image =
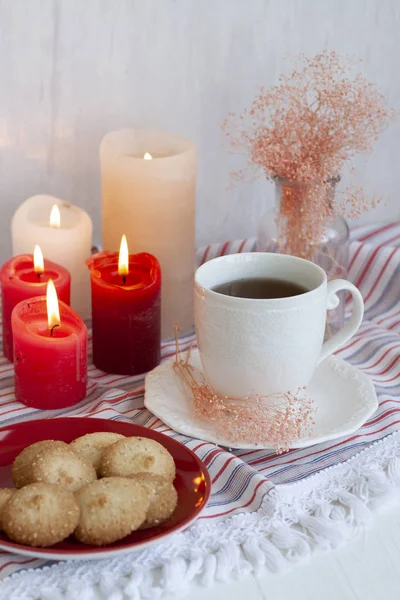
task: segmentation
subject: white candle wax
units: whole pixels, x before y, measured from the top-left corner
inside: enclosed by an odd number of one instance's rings
[[[126,129],[109,133],[103,138],[100,149],[102,181],[102,230],[104,250],[118,251],[122,233],[126,234],[131,254],[144,251],[155,255],[160,263],[162,271],[162,336],[164,340],[173,336],[176,322],[187,332],[193,328],[193,281],[195,261],[195,199],[196,177],[196,153],[194,145],[184,138],[159,131]]]
[[[71,306],[84,319],[89,318],[91,314],[91,304],[89,274],[85,261],[91,255],[92,233],[92,221],[85,211],[58,198],[48,195],[38,195],[30,198],[20,205],[12,218],[12,233],[13,255],[32,253],[35,245],[39,244],[45,258],[61,265],[69,271],[71,276]],[[50,214],[54,204],[58,207],[60,214],[60,227],[50,226]]]

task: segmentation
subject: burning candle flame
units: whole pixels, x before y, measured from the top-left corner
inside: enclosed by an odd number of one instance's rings
[[[50,218],[50,226],[54,228],[60,228],[60,220],[61,220],[60,216],[60,212],[58,207],[55,203],[51,209]]]
[[[33,258],[34,267],[34,271],[39,274],[43,273],[44,271],[44,262],[43,255],[41,249],[39,245],[36,245],[34,249]]]
[[[127,240],[124,234],[121,239],[120,249],[119,254],[118,268],[118,272],[120,275],[125,276],[129,273],[129,254],[128,249]]]
[[[48,320],[48,327],[50,331],[56,326],[60,326],[60,316],[58,299],[56,290],[53,282],[50,278],[47,284],[46,299],[47,310]]]
[[[147,152],[144,155],[144,160],[152,160],[153,158],[151,154]]]

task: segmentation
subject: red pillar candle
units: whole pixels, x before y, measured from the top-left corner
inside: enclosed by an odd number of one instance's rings
[[[43,409],[58,409],[76,404],[85,398],[87,383],[87,328],[80,316],[63,302],[59,302],[59,315],[54,309],[46,310],[46,297],[37,297],[18,303],[12,313],[12,325],[14,349],[15,389],[16,399],[28,406]],[[54,290],[56,304],[58,298]]]
[[[157,259],[149,253],[142,253],[128,256],[127,246],[125,268],[121,263],[118,253],[104,252],[94,255],[87,261],[91,274],[93,345],[93,362],[97,368],[110,373],[130,375],[142,374],[151,370],[160,363],[161,313],[160,291],[161,287],[161,270]]]
[[[0,274],[2,293],[2,317],[3,353],[8,360],[13,361],[13,347],[11,323],[11,316],[13,308],[21,301],[37,296],[42,296],[46,294],[46,286],[49,279],[53,280],[60,300],[69,305],[70,301],[70,276],[68,271],[63,267],[43,258],[35,249],[35,255],[38,262],[35,267],[32,255],[19,255],[6,262],[1,269]]]

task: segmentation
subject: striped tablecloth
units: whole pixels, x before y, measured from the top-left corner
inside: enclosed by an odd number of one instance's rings
[[[309,554],[316,547],[331,547],[343,541],[359,523],[364,522],[377,500],[385,497],[400,480],[400,441],[396,434],[400,421],[400,224],[392,223],[376,228],[364,227],[353,230],[349,277],[362,291],[366,308],[364,322],[359,332],[339,353],[341,357],[356,365],[374,380],[379,398],[379,409],[365,425],[352,436],[301,450],[292,450],[280,456],[264,450],[230,452],[213,444],[175,434],[143,407],[143,378],[122,377],[101,372],[90,366],[88,392],[85,401],[69,410],[43,411],[27,408],[15,401],[13,390],[13,368],[4,358],[0,357],[0,424],[46,417],[69,416],[101,417],[117,420],[129,420],[172,436],[195,451],[207,465],[213,481],[212,497],[200,521],[189,530],[156,548],[118,559],[88,563],[61,563],[44,570],[38,569],[53,563],[0,552],[0,598],[58,598],[75,598],[72,590],[86,590],[87,598],[97,584],[111,590],[124,590],[126,598],[156,597],[163,590],[173,591],[196,578],[206,583],[248,572],[261,565],[278,568]],[[199,264],[218,255],[254,250],[254,239],[212,245],[198,251]],[[163,346],[163,358],[173,355],[174,343]],[[183,348],[194,341],[192,336],[184,339]],[[337,464],[337,469],[326,469]]]

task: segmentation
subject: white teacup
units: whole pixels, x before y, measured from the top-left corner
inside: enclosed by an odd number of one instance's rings
[[[269,253],[244,253],[219,257],[204,264],[195,273],[195,327],[200,356],[207,381],[219,394],[239,398],[254,394],[265,395],[288,391],[296,391],[298,386],[307,385],[319,363],[346,343],[357,331],[363,318],[364,304],[359,290],[350,282],[340,279],[327,282],[327,277],[323,269],[313,263],[293,256]],[[289,281],[304,287],[310,291],[294,296],[275,299],[252,299],[229,296],[213,291],[213,287],[242,278],[268,278]],[[323,344],[327,311],[337,307],[339,301],[336,295],[341,290],[348,290],[353,296],[353,312],[345,326]]]

